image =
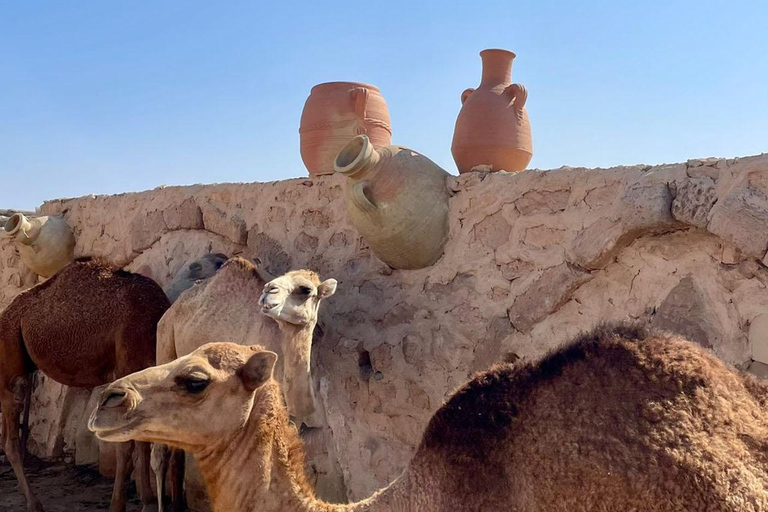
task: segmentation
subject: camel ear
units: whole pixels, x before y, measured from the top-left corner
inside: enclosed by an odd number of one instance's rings
[[[261,351],[254,354],[239,371],[239,376],[247,390],[252,392],[261,386],[271,378],[278,357],[276,353],[269,351]]]
[[[332,296],[336,292],[337,284],[337,280],[333,279],[329,279],[321,283],[318,287],[318,294],[319,298],[323,299]]]
[[[277,276],[274,276],[269,272],[266,269],[262,261],[258,258],[253,258],[252,260],[254,263],[256,275],[263,281],[267,283],[273,280]]]

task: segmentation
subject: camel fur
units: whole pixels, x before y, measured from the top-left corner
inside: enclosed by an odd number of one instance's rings
[[[335,505],[317,500],[306,482],[300,442],[283,406],[278,383],[271,377],[277,354],[260,348],[213,342],[172,363],[142,371],[114,382],[103,393],[101,403],[93,412],[88,426],[102,440],[125,441],[130,439],[169,443],[195,454],[217,512],[484,512],[493,510],[567,512],[685,511],[754,512],[768,510],[768,444],[767,385],[726,365],[699,346],[667,333],[650,333],[633,325],[596,329],[534,363],[495,366],[460,388],[431,418],[414,457],[398,480],[369,498],[355,504]]]
[[[38,512],[44,509],[32,492],[24,473],[19,436],[19,416],[24,402],[29,396],[32,373],[38,369],[57,382],[72,387],[94,388],[155,364],[156,325],[170,304],[162,289],[151,279],[119,269],[103,262],[87,259],[75,261],[44,282],[18,295],[0,315],[0,407],[3,413],[3,446],[27,501],[28,510]],[[116,512],[125,511],[124,484],[133,446],[129,443],[118,448],[117,472],[110,510]],[[142,499],[146,506],[154,502],[149,482],[149,445],[142,444],[137,447],[139,452],[139,482]]]

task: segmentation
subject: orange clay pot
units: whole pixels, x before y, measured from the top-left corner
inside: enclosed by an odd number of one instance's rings
[[[489,49],[481,52],[482,64],[482,81],[477,89],[469,88],[463,92],[461,98],[463,106],[457,119],[452,146],[452,153],[460,173],[467,173],[476,168],[482,170],[516,172],[524,170],[532,158],[532,144],[530,124],[525,105],[527,94],[525,86],[511,83],[511,71],[515,54],[511,51],[496,49]]]
[[[303,110],[299,132],[301,157],[311,176],[334,174],[334,160],[337,153],[356,135],[366,134],[375,147],[389,146],[391,139],[390,117],[385,101],[377,87],[367,84],[352,82],[331,82],[316,85],[312,90]]]

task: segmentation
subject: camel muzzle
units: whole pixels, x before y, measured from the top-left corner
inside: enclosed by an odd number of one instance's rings
[[[125,391],[117,390],[113,390],[108,393],[106,397],[102,397],[101,408],[111,408],[116,407],[120,405],[125,401],[127,397],[127,393]]]
[[[142,401],[136,391],[127,387],[114,387],[110,386],[102,392],[99,402],[99,409],[107,410],[112,409],[123,408],[129,411],[135,410],[138,405]]]

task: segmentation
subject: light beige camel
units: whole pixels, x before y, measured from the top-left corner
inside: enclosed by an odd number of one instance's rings
[[[262,313],[277,321],[281,334],[280,342],[284,370],[283,385],[293,390],[290,394],[294,411],[298,411],[306,426],[315,426],[323,424],[322,413],[316,406],[310,368],[311,351],[313,334],[317,321],[320,302],[334,294],[337,286],[336,279],[329,279],[321,282],[316,273],[306,270],[299,270],[290,272],[267,283],[259,301]]]
[[[300,442],[282,404],[279,386],[271,376],[278,355],[258,348],[214,342],[173,363],[135,373],[110,384],[90,418],[89,427],[102,440],[113,441],[137,440],[171,443],[196,455],[216,512],[470,512],[504,511],[593,512],[660,511],[756,512],[768,510],[768,385],[731,369],[698,346],[668,334],[650,335],[638,327],[601,328],[534,363],[497,366],[479,375],[458,390],[431,418],[416,454],[399,479],[367,500],[345,506],[319,502],[305,483]]]
[[[258,266],[243,258],[233,258],[226,262],[217,273],[204,282],[183,292],[158,324],[157,364],[163,364],[190,353],[211,339],[221,339],[241,345],[250,345],[262,340],[269,349],[281,354],[284,362],[277,372],[284,386],[285,400],[291,415],[298,423],[316,427],[318,412],[315,407],[313,387],[309,365],[312,335],[317,322],[318,309],[321,300],[332,295],[336,287],[336,280],[330,279],[321,283],[316,273],[305,270],[292,271],[272,281],[265,287],[267,274],[259,270]],[[175,510],[183,509],[183,454],[174,451],[171,455],[171,497]],[[161,500],[169,454],[160,446],[154,446],[152,453],[152,464],[155,471]],[[274,318],[277,322],[270,320],[266,316]]]
[[[237,257],[226,262],[217,273],[201,284],[184,291],[158,323],[157,364],[163,364],[190,353],[212,339],[222,340],[242,345],[251,345],[260,340],[267,349],[277,352],[284,360],[275,373],[282,382],[289,413],[299,423],[304,422],[310,427],[315,409],[311,394],[311,378],[308,366],[312,332],[316,324],[320,300],[333,294],[337,281],[330,279],[321,283],[316,273],[306,270],[293,271],[271,281],[267,308],[263,307],[262,295],[266,282],[273,278],[248,260]],[[275,308],[278,300],[285,302]],[[264,316],[276,319],[276,323]]]

